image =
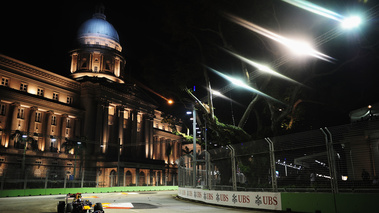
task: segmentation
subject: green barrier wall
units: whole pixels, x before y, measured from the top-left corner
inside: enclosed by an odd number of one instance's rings
[[[323,193],[285,193],[281,192],[282,206],[282,210],[286,211],[299,212],[313,212],[313,213],[318,211],[322,213],[323,212],[331,213],[335,212],[333,194]]]
[[[361,194],[357,193],[351,194],[346,193],[335,194],[335,195],[328,193],[281,193],[282,205],[282,211],[302,212],[323,213],[379,213],[379,194],[375,193],[369,194]]]
[[[14,190],[0,190],[0,197],[11,197],[24,196],[47,195],[55,195],[71,193],[106,193],[119,192],[142,191],[151,191],[172,190],[176,190],[179,188],[176,186],[130,186],[126,187],[113,187],[91,188],[58,188],[40,189],[36,189]]]

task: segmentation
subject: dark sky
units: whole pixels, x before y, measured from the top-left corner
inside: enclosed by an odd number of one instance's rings
[[[277,32],[289,35],[300,34],[310,39],[315,39],[337,25],[334,21],[310,13],[289,5],[278,0],[274,0],[271,7],[262,6],[261,1],[209,1],[208,7],[197,7],[199,1],[104,1],[106,18],[118,32],[123,49],[122,54],[126,57],[128,74],[166,96],[174,92],[167,91],[172,75],[177,74],[176,62],[191,63],[192,57],[185,58],[189,55],[197,55],[197,49],[182,43],[173,36],[172,31],[182,31],[173,28],[188,27],[174,24],[193,22],[189,26],[206,26],[208,19],[220,20],[226,37],[238,52],[246,56],[268,64],[283,56],[283,52],[277,44],[272,44],[273,49],[269,52],[261,43],[262,37],[226,20],[218,12],[227,12],[240,16]],[[341,67],[335,74],[313,80],[309,86],[313,89],[310,93],[323,102],[322,107],[315,105],[309,108],[310,112],[306,119],[319,119],[320,125],[346,123],[349,110],[379,101],[378,64],[378,22],[379,16],[375,14],[379,9],[372,0],[365,3],[359,0],[341,1],[322,1],[317,3],[342,14],[357,11],[365,11],[371,14],[371,19],[355,32],[346,33],[320,46],[318,50],[337,59],[334,63],[311,59],[290,61],[279,69],[298,80],[305,79],[308,69],[316,69],[319,73],[331,71]],[[96,3],[92,1],[56,1],[45,2],[31,1],[23,2],[11,1],[2,7],[0,52],[10,56],[65,76],[69,75],[70,58],[68,52],[76,47],[76,33],[80,25],[92,16]],[[237,123],[245,107],[249,103],[251,95],[239,89],[225,94],[239,102],[242,106],[219,98],[215,100],[216,114],[225,123],[232,123],[233,114]],[[215,53],[215,57],[208,57],[209,65],[216,69],[231,73],[240,63],[226,54]],[[199,38],[209,46],[222,44],[221,40],[201,31]],[[211,74],[211,81],[214,88],[221,88],[228,83]],[[197,82],[200,91],[198,95],[202,97],[204,93],[202,75]],[[149,76],[162,81],[163,85],[149,83]],[[176,104],[175,112],[185,112],[182,105]],[[355,56],[351,63],[341,66]],[[164,110],[174,110],[163,105]],[[151,62],[153,68],[147,68]],[[179,90],[173,86],[171,90]]]

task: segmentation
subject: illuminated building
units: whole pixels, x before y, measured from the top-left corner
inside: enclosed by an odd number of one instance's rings
[[[97,186],[134,185],[162,185],[176,178],[176,166],[175,161],[181,154],[181,137],[173,134],[167,124],[161,123],[163,118],[154,101],[146,95],[144,91],[133,84],[128,83],[124,72],[125,60],[121,53],[122,48],[119,41],[118,33],[107,20],[101,7],[96,13],[79,28],[77,37],[80,48],[70,51],[71,59],[70,78],[65,77],[4,55],[0,55],[0,79],[0,176],[6,171],[25,169],[27,176],[31,178],[44,178],[44,175],[52,174],[58,179],[65,179],[73,176],[77,179],[83,176],[86,181],[96,181]],[[120,174],[116,175],[119,168]]]

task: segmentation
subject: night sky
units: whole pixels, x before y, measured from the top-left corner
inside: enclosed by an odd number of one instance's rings
[[[181,103],[178,85],[197,86],[196,94],[200,99],[205,95],[204,80],[199,64],[201,63],[228,74],[240,75],[240,62],[223,51],[219,47],[223,46],[223,41],[210,30],[221,29],[229,45],[241,55],[269,65],[287,54],[279,44],[270,41],[227,20],[222,14],[231,13],[286,36],[300,36],[314,41],[321,35],[339,26],[337,22],[300,9],[277,0],[267,1],[208,1],[103,1],[108,22],[112,24],[118,32],[123,49],[122,53],[127,60],[126,73],[164,96],[174,98],[176,102],[174,106],[167,106],[163,101],[151,94],[161,104],[160,108],[179,117],[187,111]],[[317,47],[318,50],[336,59],[333,63],[311,58],[293,59],[274,69],[300,82],[306,80],[311,70],[318,74],[327,73],[335,70],[332,74],[319,77],[306,82],[308,89],[303,99],[312,100],[304,106],[305,113],[302,117],[306,124],[313,123],[313,128],[330,125],[349,123],[348,115],[350,111],[379,101],[378,43],[379,27],[378,29],[379,8],[374,1],[312,1],[322,6],[342,14],[361,11],[371,15],[370,20],[353,32],[347,32]],[[82,23],[92,17],[96,4],[92,1],[77,1],[43,2],[31,1],[22,3],[14,1],[4,5],[1,15],[1,37],[0,52],[31,64],[65,76],[69,76],[70,58],[68,52],[77,47],[76,32]],[[219,98],[214,99],[216,114],[222,122],[231,124],[238,121],[251,98],[252,94],[241,89],[236,89],[225,94],[237,102],[232,102]],[[227,82],[216,75],[209,73],[213,88],[217,89],[227,86]],[[287,82],[275,79],[270,87],[283,87],[282,91],[292,86]],[[192,35],[200,42],[205,54],[205,62],[200,62],[199,49]],[[253,132],[254,126],[251,122],[247,128],[247,132]],[[271,92],[272,97],[279,96],[278,92]],[[249,70],[254,71],[250,66]]]

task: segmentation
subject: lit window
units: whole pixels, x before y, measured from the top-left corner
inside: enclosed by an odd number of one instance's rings
[[[41,112],[36,112],[35,118],[35,122],[41,122]]]
[[[43,98],[44,94],[44,89],[42,88],[38,88],[37,90],[37,94],[38,96],[42,96]]]
[[[109,71],[110,69],[111,71],[111,63],[108,59],[105,64],[105,69]]]
[[[9,79],[4,77],[2,77],[1,85],[4,86],[8,86],[9,84]]]
[[[66,128],[71,128],[71,120],[69,119],[67,119],[67,123]]]
[[[52,116],[51,125],[56,125],[56,123],[57,117],[54,115]]]
[[[81,68],[86,68],[87,66],[87,60],[88,59],[84,58],[82,60]]]
[[[19,108],[18,110],[17,117],[18,118],[20,119],[24,119],[24,109],[23,108]]]
[[[0,115],[5,115],[6,111],[6,105],[4,104],[0,104]]]
[[[59,93],[53,92],[53,100],[57,100],[58,102],[59,98]]]
[[[72,104],[73,98],[71,96],[67,96],[67,104]]]
[[[27,86],[29,86],[25,83],[21,83],[20,86],[20,91],[28,92],[27,91]]]

